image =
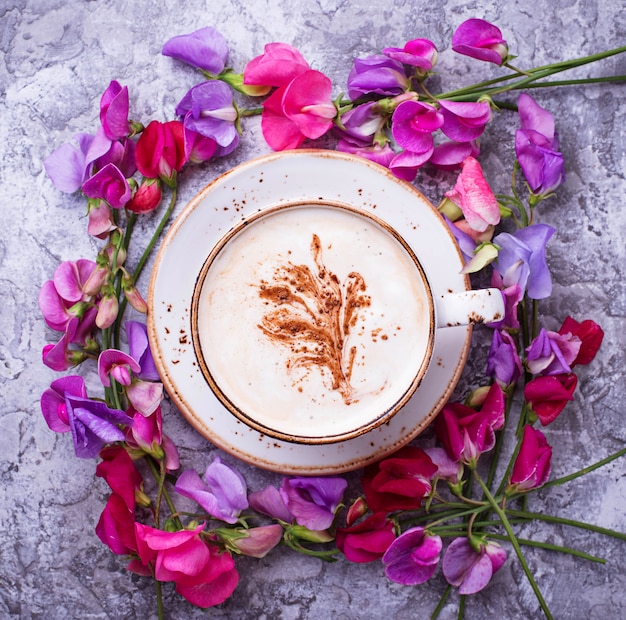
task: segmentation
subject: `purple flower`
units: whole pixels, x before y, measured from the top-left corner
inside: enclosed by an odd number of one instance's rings
[[[434,43],[427,39],[420,38],[407,42],[403,48],[388,47],[383,49],[382,53],[392,59],[400,62],[404,64],[416,67],[422,75],[431,70],[435,64],[438,56],[437,49]]]
[[[138,378],[148,381],[160,381],[160,377],[155,365],[149,344],[146,324],[138,321],[126,321],[125,326],[128,340],[129,352],[130,356],[139,363],[140,370],[137,374]]]
[[[162,48],[162,54],[168,56],[215,75],[220,74],[224,69],[228,53],[228,46],[224,36],[212,27],[205,27],[189,34],[176,36],[167,41]]]
[[[396,154],[394,152],[388,144],[381,146],[377,144],[361,144],[358,140],[340,139],[337,144],[337,150],[357,155],[386,167],[389,167]]]
[[[342,115],[341,119],[342,127],[334,130],[341,137],[347,137],[370,143],[377,132],[381,129],[385,122],[385,118],[380,113],[377,102],[372,101],[355,107]]]
[[[486,372],[487,376],[493,377],[497,383],[504,387],[516,382],[520,377],[522,373],[522,368],[521,361],[518,355],[515,342],[510,334],[503,330],[495,330],[494,332],[491,346],[488,355],[487,368]]]
[[[132,193],[129,185],[126,179],[120,170],[110,162],[88,179],[82,186],[83,191],[89,198],[105,200],[112,208],[121,208],[130,200]]]
[[[442,547],[442,539],[437,535],[430,535],[426,533],[423,527],[416,527],[406,531],[393,541],[383,556],[382,561],[385,568],[385,574],[390,580],[405,585],[417,585],[425,582],[433,576],[440,558]]]
[[[505,305],[505,313],[504,318],[500,321],[489,323],[488,326],[494,329],[502,329],[507,328],[517,330],[520,326],[518,318],[518,306],[523,297],[523,292],[520,286],[516,284],[503,288],[501,275],[494,271],[492,275],[492,286],[501,289]]]
[[[214,140],[217,144],[216,155],[220,156],[227,155],[235,149],[239,141],[239,135],[235,126],[237,111],[234,106],[232,92],[229,86],[219,81],[207,81],[195,86],[185,95],[176,108],[176,114],[183,119],[185,129],[191,130]]]
[[[393,96],[403,93],[409,85],[402,63],[383,55],[374,55],[355,60],[347,81],[350,100],[357,100],[361,95],[374,94],[386,96]]]
[[[83,398],[87,398],[87,393],[84,380],[81,376],[73,375],[69,375],[53,381],[48,389],[43,392],[40,401],[41,408],[43,416],[49,428],[53,431],[63,433],[70,431],[70,426],[67,408],[65,400],[66,394]]]
[[[462,102],[439,100],[440,111],[443,118],[443,123],[441,127],[442,132],[450,139],[459,142],[469,142],[478,138],[483,132],[486,125],[489,121],[491,117],[491,110],[488,102]]]
[[[429,160],[429,163],[440,169],[447,170],[454,170],[459,168],[465,159],[469,157],[478,157],[480,150],[478,143],[476,141],[464,142],[447,141],[436,146]]]
[[[287,523],[292,523],[294,517],[286,506],[280,493],[274,486],[266,486],[263,490],[250,493],[248,498],[251,508],[258,512]]]
[[[392,117],[392,133],[398,145],[407,150],[417,154],[427,153],[432,154],[433,146],[433,140],[432,133],[441,127],[444,121],[442,114],[433,106],[429,104],[411,100],[402,102],[395,110]]]
[[[130,385],[132,378],[131,373],[139,373],[140,367],[136,360],[128,354],[116,349],[108,349],[101,352],[98,361],[98,373],[102,384],[106,387],[111,386],[111,379],[113,379],[122,385],[126,386]]]
[[[494,25],[484,20],[475,18],[464,21],[456,30],[452,38],[452,48],[455,52],[502,66],[508,55],[508,45],[502,37],[502,32]]]
[[[556,134],[554,118],[551,113],[547,111],[536,103],[533,98],[526,94],[521,94],[518,100],[518,107],[521,123],[521,127],[516,133],[515,145],[516,155],[523,173],[532,192],[537,195],[546,195],[558,187],[565,179],[563,156],[558,150],[559,146]]]
[[[130,127],[128,120],[129,108],[129,95],[127,86],[122,87],[117,81],[112,80],[100,99],[100,119],[104,133],[108,139],[113,141],[122,139],[128,135]]]
[[[556,332],[548,331],[542,328],[538,335],[526,350],[526,360],[529,371],[533,374],[548,375],[555,375],[571,372],[571,365],[578,355],[581,345],[580,338],[571,337],[571,334],[563,335]]]
[[[280,489],[280,493],[287,508],[294,515],[296,522],[310,530],[324,530],[331,526],[334,519],[335,512],[342,498],[347,485],[346,479],[336,477],[316,478],[294,477],[296,478],[285,478]]]
[[[399,178],[410,182],[414,180],[418,169],[427,163],[433,151],[431,146],[431,148],[421,153],[416,153],[408,150],[400,152],[393,158],[389,164],[389,168],[393,174]]]
[[[240,473],[221,462],[220,458],[216,457],[206,470],[203,482],[195,470],[188,470],[182,473],[176,482],[175,489],[179,494],[192,499],[198,503],[207,513],[216,518],[231,524],[236,523],[241,511],[248,507],[248,501],[246,495],[246,483]]]
[[[101,140],[94,144],[94,136],[87,133],[77,133],[72,137],[72,141],[64,144],[59,147],[44,160],[44,167],[48,175],[57,189],[63,192],[72,193],[79,189],[86,177],[87,164],[106,152],[111,145],[107,138],[102,134],[106,141]]]
[[[451,542],[444,554],[442,567],[445,578],[451,585],[459,587],[459,591],[461,595],[473,594],[485,588],[491,579],[492,575],[499,570],[506,560],[506,551],[497,544],[492,542],[480,544],[480,551],[476,551],[467,538],[457,538]]]
[[[538,223],[519,230],[513,234],[501,233],[494,238],[493,242],[501,248],[495,266],[496,271],[501,275],[504,286],[508,287],[518,283],[522,290],[526,291],[531,299],[542,299],[547,297],[551,294],[552,286],[550,273],[546,261],[546,247],[547,243],[556,230],[549,225]]]

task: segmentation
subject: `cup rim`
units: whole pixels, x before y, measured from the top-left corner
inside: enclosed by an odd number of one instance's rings
[[[226,409],[245,425],[267,436],[290,443],[319,445],[342,442],[370,432],[388,422],[412,397],[426,374],[433,355],[436,326],[436,307],[431,285],[428,279],[426,272],[411,246],[398,231],[384,220],[351,204],[335,199],[330,200],[308,198],[269,204],[240,220],[215,243],[204,262],[195,282],[190,306],[191,334],[192,345],[202,376],[214,394]],[[410,258],[421,278],[426,298],[428,325],[428,334],[423,358],[410,383],[399,398],[382,412],[355,428],[332,434],[294,434],[265,424],[254,417],[254,413],[243,411],[223,390],[213,376],[202,347],[198,324],[199,309],[202,290],[211,267],[221,252],[239,233],[265,218],[277,213],[296,208],[308,208],[306,207],[338,208],[356,217],[371,221],[396,241]]]

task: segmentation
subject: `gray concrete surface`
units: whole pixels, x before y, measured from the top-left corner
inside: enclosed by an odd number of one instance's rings
[[[39,396],[56,374],[40,365],[40,350],[51,337],[36,306],[38,290],[60,261],[95,255],[96,244],[86,236],[83,201],[56,191],[42,169],[43,158],[77,132],[96,128],[99,96],[112,78],[130,86],[133,113],[142,119],[172,119],[177,100],[199,79],[196,73],[160,55],[161,46],[169,37],[212,24],[223,33],[231,45],[230,64],[238,70],[270,40],[295,44],[314,67],[330,75],[337,93],[344,87],[352,58],[423,36],[439,45],[441,84],[451,86],[493,76],[497,68],[446,52],[454,28],[468,17],[482,17],[500,25],[519,66],[536,66],[626,43],[626,13],[622,3],[609,0],[530,0],[523,2],[448,0],[438,1],[242,0],[161,0],[4,0],[0,8],[0,163],[2,231],[0,235],[0,618],[155,618],[152,582],[126,573],[123,560],[109,553],[93,532],[107,495],[106,485],[94,477],[95,462],[75,460],[69,438],[49,432],[39,412]],[[626,288],[624,282],[626,223],[625,89],[622,84],[537,91],[536,98],[556,116],[568,177],[558,196],[541,207],[540,218],[560,230],[548,249],[555,287],[553,297],[540,304],[545,326],[556,329],[567,314],[597,320],[606,331],[606,341],[595,363],[581,371],[577,399],[546,433],[554,447],[553,476],[565,475],[622,448],[625,440],[624,401],[626,394]],[[404,587],[385,580],[380,563],[353,565],[343,560],[331,565],[281,549],[265,559],[238,561],[242,581],[231,600],[206,614],[190,605],[165,586],[167,618],[297,619],[403,619],[428,617],[445,587],[440,574],[423,587]],[[605,565],[543,551],[528,551],[529,563],[556,618],[576,620],[620,619],[626,615],[625,543],[567,528],[536,524],[522,528],[521,535],[573,547],[607,558]],[[626,463],[624,459],[566,486],[547,490],[532,498],[532,508],[626,531]],[[466,618],[539,619],[542,614],[513,554],[485,591],[466,602]],[[516,118],[505,112],[487,128],[481,159],[489,180],[502,191],[507,191]],[[186,172],[178,208],[220,172],[268,150],[261,137],[258,120],[247,121],[241,145],[232,156]],[[166,405],[166,431],[177,441],[184,464],[201,467],[216,450],[190,428],[174,408]],[[473,354],[457,391],[460,398],[482,378],[486,352],[485,332],[475,331]],[[416,182],[435,203],[449,186],[450,176],[425,173]],[[576,76],[626,74],[626,55],[577,71]],[[239,464],[252,489],[279,480],[276,475]],[[456,618],[458,598],[452,595],[439,617]],[[150,225],[140,227],[137,235],[147,238]]]

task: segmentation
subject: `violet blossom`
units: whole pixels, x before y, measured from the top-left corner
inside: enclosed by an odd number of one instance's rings
[[[207,467],[203,481],[195,470],[187,470],[180,475],[174,488],[179,494],[192,499],[198,503],[207,513],[216,518],[231,524],[236,523],[241,511],[248,507],[248,501],[246,495],[246,483],[240,473],[223,463],[219,457],[215,457],[211,464]]]
[[[310,530],[324,530],[330,527],[334,519],[335,512],[342,499],[347,483],[343,478],[333,477],[310,478],[306,477],[284,478],[279,492],[288,510],[294,515],[296,522]]]
[[[127,137],[130,129],[130,125],[128,120],[129,108],[129,94],[127,86],[122,87],[116,80],[112,80],[102,96],[100,102],[100,119],[103,130],[108,139],[114,141]]]
[[[256,511],[286,523],[292,523],[294,517],[287,507],[279,490],[270,485],[259,491],[251,492],[248,497],[250,507]]]
[[[532,374],[555,375],[571,372],[571,365],[577,357],[581,346],[580,339],[570,334],[562,334],[542,329],[526,350],[526,361],[528,369]]]
[[[459,25],[452,37],[452,49],[456,52],[477,59],[501,65],[505,62],[508,56],[508,44],[502,37],[502,33],[498,27],[484,20],[473,18],[465,21]]]
[[[548,297],[552,290],[551,276],[546,261],[546,246],[556,229],[548,225],[539,223],[517,230],[514,234],[506,233],[501,233],[492,240],[500,249],[494,268],[501,276],[505,287],[517,284],[526,292],[531,299],[542,299]]]
[[[493,334],[491,346],[488,355],[486,374],[490,377],[494,378],[497,383],[505,388],[510,385],[516,383],[521,376],[522,372],[522,365],[517,350],[516,344],[512,336],[506,330],[496,329]]]
[[[398,61],[383,55],[372,55],[367,57],[354,59],[354,63],[347,80],[349,96],[351,100],[357,100],[361,95],[376,94],[386,96],[394,96],[405,92],[409,85],[402,63]]]
[[[383,49],[382,53],[392,59],[407,65],[415,67],[419,75],[423,75],[432,70],[437,61],[438,51],[434,43],[427,39],[420,38],[409,41],[405,44],[403,48],[388,47]]]
[[[443,119],[443,123],[440,130],[450,139],[458,142],[469,142],[480,137],[491,117],[491,110],[488,102],[463,102],[439,100],[439,109]]]
[[[223,35],[212,27],[204,27],[189,34],[179,35],[167,40],[162,49],[162,54],[168,56],[214,75],[220,74],[224,69],[228,54],[228,45]]]
[[[439,535],[429,535],[423,527],[416,527],[406,531],[393,541],[386,551],[382,558],[386,576],[391,580],[402,585],[417,585],[428,581],[435,572],[442,552],[442,541]]]

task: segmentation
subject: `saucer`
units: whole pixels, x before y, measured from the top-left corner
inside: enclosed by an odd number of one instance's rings
[[[308,475],[336,474],[360,468],[393,453],[424,430],[448,400],[460,376],[467,357],[471,335],[471,326],[457,326],[438,329],[431,363],[419,386],[400,411],[383,424],[369,431],[336,443],[319,444],[295,443],[267,435],[249,426],[231,412],[215,394],[206,380],[193,345],[191,317],[193,297],[198,278],[211,251],[228,232],[245,220],[270,207],[303,202],[342,203],[379,219],[397,231],[419,256],[435,296],[469,290],[469,279],[460,273],[463,263],[457,244],[438,212],[413,186],[396,178],[386,169],[365,159],[335,151],[299,150],[271,154],[242,164],[213,181],[191,200],[174,222],[163,240],[154,264],[148,292],[148,333],[155,362],[170,398],[193,427],[219,448],[252,465],[285,474]]]

